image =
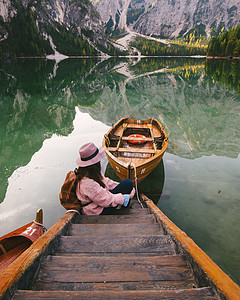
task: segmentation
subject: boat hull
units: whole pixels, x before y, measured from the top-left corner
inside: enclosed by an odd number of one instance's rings
[[[157,166],[160,162],[166,150],[168,143],[168,137],[162,125],[155,119],[144,120],[144,121],[133,120],[129,118],[123,118],[112,127],[104,137],[103,143],[109,163],[116,174],[121,180],[130,179],[135,183],[136,179],[138,183],[145,179]],[[137,138],[133,138],[132,132],[136,134]],[[143,136],[142,138],[138,136]]]
[[[34,242],[43,234],[43,228],[42,224],[37,222],[38,221],[33,221],[1,237],[0,238],[0,272],[2,271],[7,267],[29,247]],[[41,212],[38,211],[37,215],[42,214],[42,210]]]

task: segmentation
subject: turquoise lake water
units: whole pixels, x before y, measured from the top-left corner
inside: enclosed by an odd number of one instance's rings
[[[100,147],[105,132],[121,117],[127,116],[137,119],[157,118],[163,125],[169,136],[169,145],[162,162],[146,180],[141,184],[140,189],[153,199],[164,213],[178,226],[183,230],[228,274],[240,285],[240,184],[240,101],[239,74],[240,66],[238,62],[207,61],[204,59],[149,58],[140,60],[118,59],[100,61],[93,59],[70,59],[59,62],[42,60],[19,60],[9,63],[0,61],[0,236],[32,220],[38,208],[44,208],[44,224],[48,228],[64,215],[64,209],[59,205],[58,194],[67,170],[74,169],[79,147],[86,142],[93,141]],[[105,158],[102,165],[108,176],[113,176]]]

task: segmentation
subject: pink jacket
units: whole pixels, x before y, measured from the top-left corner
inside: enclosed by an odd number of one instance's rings
[[[83,205],[92,201],[89,205],[83,207],[82,213],[85,215],[99,215],[103,211],[104,207],[114,207],[120,204],[121,206],[123,203],[123,196],[121,193],[117,194],[113,194],[108,191],[115,188],[118,184],[118,182],[115,182],[110,179],[103,176],[103,183],[105,184],[105,188],[102,187],[95,181],[86,177],[83,178],[80,183],[77,184],[76,195]]]

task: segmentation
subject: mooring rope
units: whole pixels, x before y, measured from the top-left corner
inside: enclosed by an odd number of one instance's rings
[[[80,212],[78,210],[72,209],[71,210],[67,210],[65,214],[69,212],[75,212],[79,214],[80,216]]]
[[[137,180],[137,176],[136,167],[131,161],[130,165],[133,166],[135,174],[134,178],[135,180],[135,186],[136,190],[137,200],[139,203],[142,209],[143,208],[144,208],[141,201],[139,197],[138,189]]]
[[[47,230],[47,229],[43,224],[39,223],[34,220],[33,219],[34,224],[38,225],[43,227],[43,231],[46,232]]]

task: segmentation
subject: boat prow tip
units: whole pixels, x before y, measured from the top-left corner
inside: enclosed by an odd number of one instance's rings
[[[37,210],[35,222],[42,224],[43,224],[43,208],[42,210],[41,208]]]

